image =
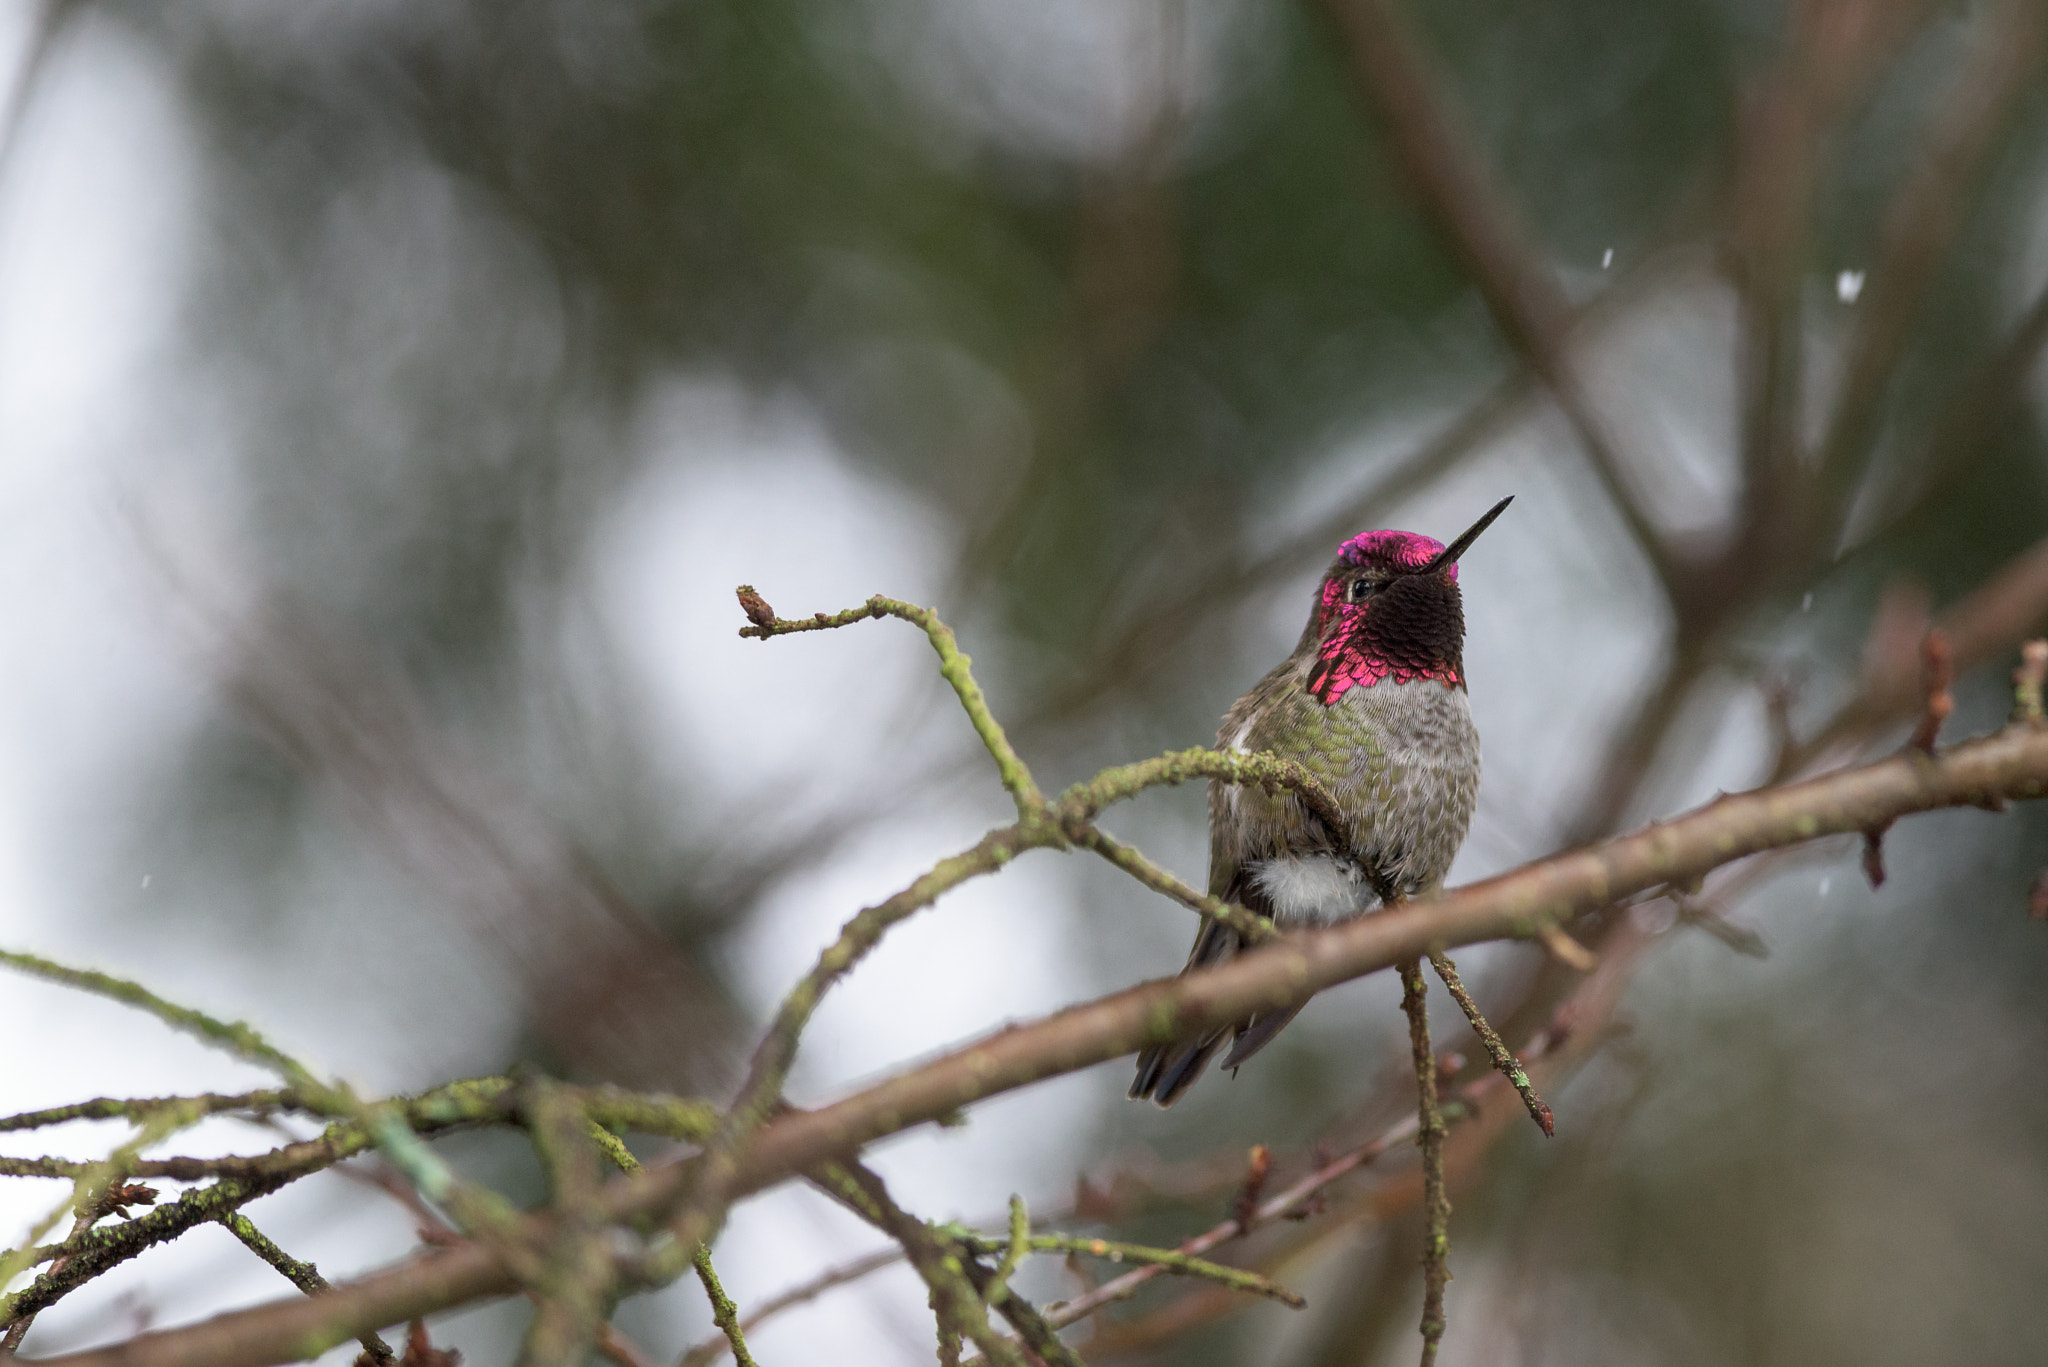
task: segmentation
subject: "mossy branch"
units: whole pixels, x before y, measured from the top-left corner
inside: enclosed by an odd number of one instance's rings
[[[1152,863],[1141,854],[1091,826],[1082,831],[1076,843],[1096,853],[1146,886],[1176,900],[1206,918],[1219,922],[1238,934],[1246,944],[1257,944],[1276,938],[1282,933],[1265,917],[1248,909],[1196,891],[1193,887]]]
[[[107,998],[150,1013],[168,1025],[247,1062],[277,1072],[310,1105],[323,1109],[334,1100],[334,1090],[317,1080],[304,1065],[269,1042],[257,1030],[243,1022],[229,1022],[168,1001],[135,982],[98,971],[74,968],[28,953],[0,949],[0,963],[30,975]]]
[[[1453,962],[1442,951],[1433,951],[1429,956],[1431,964],[1481,1040],[1493,1065],[1515,1090],[1532,1118],[1547,1137],[1554,1135],[1554,1119],[1551,1110],[1536,1092],[1522,1066],[1482,1013],[1464,985]]]
[[[103,1098],[0,1118],[0,1133],[51,1127],[81,1120],[125,1119],[141,1124],[153,1113],[169,1108],[190,1109],[206,1115],[227,1112],[245,1112],[255,1116],[298,1107],[297,1093],[286,1090],[270,1090],[231,1094],[203,1094],[186,1097],[128,1098]]]
[[[998,1333],[989,1323],[982,1291],[971,1281],[958,1251],[945,1237],[894,1203],[880,1177],[858,1163],[843,1161],[822,1165],[813,1176],[823,1190],[899,1242],[930,1291],[930,1303],[937,1325],[939,1362],[959,1367],[961,1339],[972,1342],[993,1361],[1007,1367],[1028,1367],[1018,1347]]]
[[[1008,1209],[1008,1238],[1000,1248],[1001,1257],[982,1293],[985,1302],[995,1306],[1008,1295],[1008,1282],[1031,1247],[1030,1220],[1028,1209],[1021,1195],[1011,1194]]]
[[[1022,1247],[1032,1253],[1083,1254],[1119,1263],[1158,1267],[1165,1273],[1207,1280],[1227,1288],[1266,1298],[1299,1310],[1307,1301],[1295,1292],[1255,1272],[1216,1263],[1175,1250],[1079,1235],[1043,1234],[1024,1237]],[[949,1226],[941,1228],[941,1232],[979,1253],[1006,1254],[1013,1240],[992,1238]]]
[[[1269,754],[1219,750],[1197,747],[1107,769],[1063,792],[1054,807],[1068,823],[1090,822],[1107,806],[1130,799],[1149,789],[1205,779],[1258,787],[1269,793],[1283,789],[1293,792],[1328,831],[1333,841],[1348,844],[1352,826],[1332,794],[1301,764]]]
[[[762,639],[799,632],[837,628],[873,618],[894,617],[922,628],[939,658],[941,675],[953,689],[979,738],[995,763],[1005,788],[1011,793],[1021,816],[1044,805],[1044,801],[1030,772],[995,719],[971,670],[971,658],[960,650],[954,633],[931,609],[876,594],[861,607],[834,614],[820,613],[809,619],[780,620],[751,586],[741,585],[737,591],[741,606],[752,625],[739,629],[740,636]]]
[[[708,1247],[700,1243],[692,1253],[692,1263],[712,1308],[714,1322],[729,1346],[738,1367],[756,1367],[745,1338],[737,1306],[726,1292],[718,1276]]]
[[[293,1259],[265,1235],[240,1211],[225,1211],[216,1220],[256,1255],[309,1297],[330,1291],[330,1285],[313,1263]],[[373,1331],[358,1336],[371,1362],[388,1365],[396,1361],[395,1355],[387,1342]]]
[[[608,1247],[607,1227],[598,1200],[606,1151],[575,1090],[538,1075],[521,1082],[520,1109],[549,1182],[549,1239],[541,1254],[540,1276],[527,1285],[536,1310],[524,1336],[519,1361],[522,1367],[580,1367],[609,1316],[618,1281],[618,1270]]]

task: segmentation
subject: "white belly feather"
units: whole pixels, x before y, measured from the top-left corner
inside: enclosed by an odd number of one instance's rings
[[[1309,925],[1325,926],[1360,914],[1376,905],[1378,900],[1354,863],[1325,853],[1307,856],[1274,858],[1256,862],[1249,867],[1252,881],[1269,900],[1277,923],[1283,926]]]

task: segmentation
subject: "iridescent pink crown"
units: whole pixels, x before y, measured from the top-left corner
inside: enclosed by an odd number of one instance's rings
[[[1358,565],[1371,562],[1407,570],[1421,570],[1445,550],[1444,544],[1428,536],[1401,530],[1384,529],[1364,532],[1344,542],[1338,555],[1349,564]],[[1446,570],[1450,579],[1456,580],[1457,571],[1454,563]]]

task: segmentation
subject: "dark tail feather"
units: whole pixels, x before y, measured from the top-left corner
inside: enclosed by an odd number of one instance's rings
[[[1298,1014],[1302,1007],[1298,1005],[1281,1011],[1265,1013],[1253,1017],[1237,1034],[1232,1048],[1221,1066],[1227,1069],[1235,1069],[1259,1051]]]
[[[1221,1029],[1197,1040],[1180,1040],[1149,1047],[1139,1055],[1135,1079],[1127,1095],[1132,1099],[1152,1099],[1160,1108],[1168,1107],[1202,1075],[1212,1055],[1230,1032]],[[1215,921],[1205,922],[1182,973],[1230,958],[1238,947],[1238,936]]]
[[[1163,1109],[1170,1106],[1203,1074],[1210,1059],[1223,1042],[1226,1032],[1218,1032],[1202,1040],[1154,1046],[1144,1051],[1139,1057],[1136,1076],[1128,1094],[1131,1099],[1150,1099]]]

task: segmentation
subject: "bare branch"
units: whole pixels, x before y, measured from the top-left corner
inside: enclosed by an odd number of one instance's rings
[[[1449,956],[1434,951],[1430,956],[1431,964],[1481,1040],[1493,1065],[1516,1091],[1532,1118],[1547,1137],[1554,1135],[1554,1119],[1550,1108],[1537,1093],[1521,1065],[1482,1013],[1466,988]]]

